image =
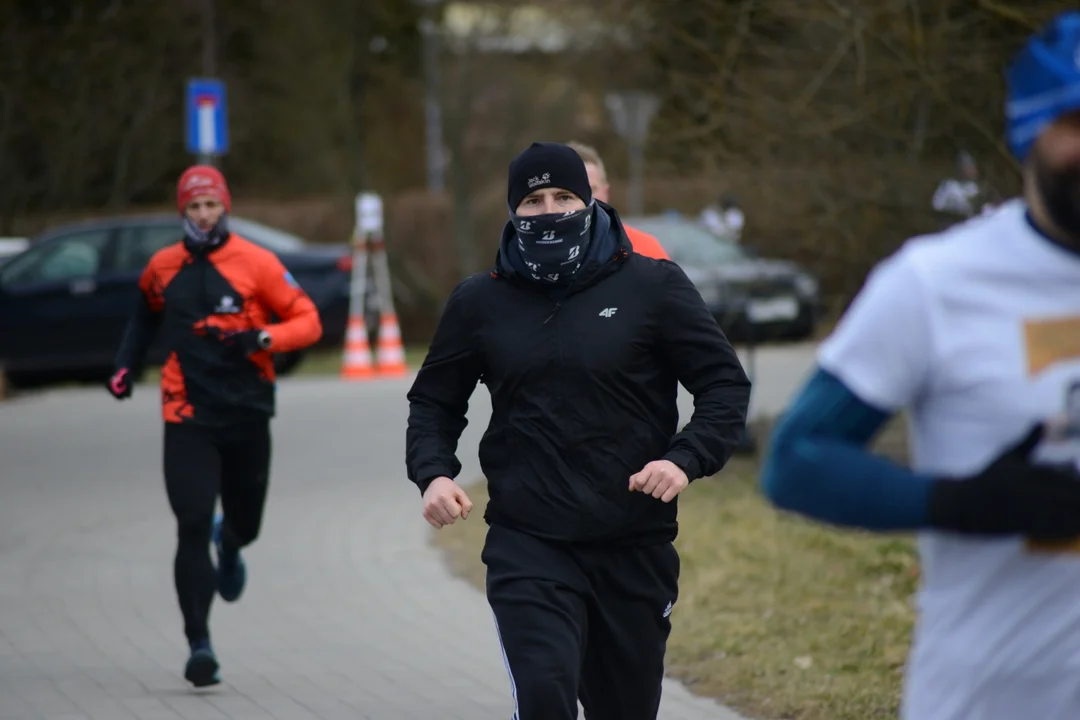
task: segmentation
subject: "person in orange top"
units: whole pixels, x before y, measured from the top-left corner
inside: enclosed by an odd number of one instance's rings
[[[585,164],[594,198],[609,204],[610,186],[607,179],[605,167],[598,153],[593,147],[577,142],[566,143],[575,150],[582,158]],[[624,228],[631,242],[634,252],[652,258],[670,260],[669,256],[657,238],[645,232],[632,227],[624,222]]]
[[[271,450],[270,421],[275,412],[275,377],[272,353],[302,349],[318,341],[323,330],[316,307],[275,254],[227,230],[231,198],[224,176],[214,167],[196,165],[184,171],[178,182],[177,203],[183,222],[185,237],[153,254],[140,279],[137,305],[119,349],[108,389],[118,399],[129,398],[151,342],[160,335],[169,353],[161,375],[162,414],[164,421],[164,470],[167,495],[178,525],[178,544],[174,566],[175,583],[191,653],[184,675],[196,688],[219,683],[218,662],[210,644],[208,615],[215,592],[228,602],[238,600],[247,578],[240,550],[254,541],[260,528],[267,492]],[[217,549],[217,568],[210,555],[211,540]],[[214,517],[219,493],[224,513]],[[271,313],[281,320],[271,323]]]

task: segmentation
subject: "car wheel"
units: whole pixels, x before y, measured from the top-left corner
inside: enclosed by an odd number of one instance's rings
[[[10,392],[14,390],[21,390],[34,385],[36,379],[31,373],[12,371],[0,371],[2,375],[0,382],[4,387],[5,392]]]
[[[813,339],[817,326],[815,319],[811,317],[798,324],[793,335],[793,340],[800,342]]]

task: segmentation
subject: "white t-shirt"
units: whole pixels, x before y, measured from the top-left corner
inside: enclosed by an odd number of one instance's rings
[[[710,206],[701,212],[700,222],[716,235],[734,240],[738,240],[745,221],[742,211],[736,207],[721,211]]]
[[[992,209],[991,204],[985,204],[980,207],[975,206],[982,191],[978,182],[970,180],[962,180],[951,178],[941,182],[936,190],[932,200],[932,206],[936,211],[956,214],[964,216],[972,216],[978,213],[985,213]]]
[[[886,410],[909,410],[913,468],[937,475],[964,475],[979,471],[1040,420],[1059,420],[1069,407],[1078,408],[1076,383],[1080,382],[1080,256],[1052,244],[1027,223],[1023,201],[1014,199],[988,214],[961,223],[940,234],[913,239],[877,266],[830,338],[819,349],[819,362],[866,402]],[[1022,538],[984,539],[928,531],[918,537],[923,576],[918,598],[920,615],[906,673],[902,717],[908,720],[1076,720],[1080,717],[1080,549],[1036,550]],[[1080,449],[1073,443],[1046,445],[1037,451],[1060,460],[1063,454],[1080,462]]]

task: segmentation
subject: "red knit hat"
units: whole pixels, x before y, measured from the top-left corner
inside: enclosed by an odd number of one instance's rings
[[[177,186],[177,203],[180,214],[184,213],[188,204],[196,197],[207,196],[215,197],[223,203],[226,212],[231,212],[231,196],[223,174],[213,166],[203,165],[190,166],[180,177]]]

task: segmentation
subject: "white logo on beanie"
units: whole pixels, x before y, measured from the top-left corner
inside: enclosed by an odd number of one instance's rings
[[[548,184],[551,182],[550,173],[544,173],[538,177],[534,176],[528,180],[528,186],[530,190],[540,185]]]
[[[185,185],[185,189],[190,189],[205,186],[210,186],[214,184],[213,179],[205,175],[197,174],[191,176]]]

